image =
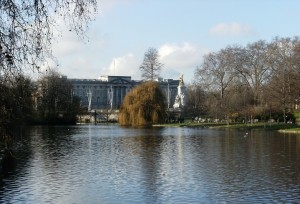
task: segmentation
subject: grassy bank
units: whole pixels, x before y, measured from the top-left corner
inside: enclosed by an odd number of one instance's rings
[[[298,133],[300,134],[300,126],[296,124],[272,123],[257,123],[249,124],[251,123],[246,124],[236,123],[230,123],[229,125],[226,123],[200,123],[186,122],[188,123],[164,124],[154,125],[156,126],[175,127],[189,127],[208,128],[230,128],[246,130],[257,129],[261,129],[279,131],[283,132]]]

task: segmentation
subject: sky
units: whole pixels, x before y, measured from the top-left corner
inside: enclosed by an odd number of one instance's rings
[[[231,45],[245,46],[259,40],[265,40],[269,42],[276,37],[292,37],[300,35],[300,0],[295,0],[98,0],[98,13],[90,24],[84,40],[79,40],[75,34],[62,27],[62,37],[58,38],[53,45],[53,53],[59,63],[58,71],[70,78],[77,78],[96,79],[100,76],[111,75],[131,76],[135,80],[142,80],[139,68],[143,61],[145,52],[151,47],[157,49],[159,54],[159,61],[164,64],[160,76],[165,79],[177,79],[183,74],[185,83],[192,83],[194,79],[194,71],[203,61],[203,56],[211,52],[216,52]]]

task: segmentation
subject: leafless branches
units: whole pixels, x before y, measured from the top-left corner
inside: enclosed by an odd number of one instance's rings
[[[58,19],[63,19],[70,26],[70,31],[74,31],[80,36],[86,31],[88,24],[92,19],[93,14],[97,12],[97,4],[96,0],[34,0],[30,1],[20,0],[1,0],[0,4],[0,72],[1,76],[8,73],[20,72],[26,68],[30,68],[34,70],[39,70],[41,65],[47,57],[51,57],[51,43],[53,42],[54,32],[58,23]]]
[[[147,52],[145,53],[144,60],[140,67],[140,69],[142,73],[142,77],[146,79],[146,80],[150,80],[152,81],[158,78],[162,67],[163,67],[163,64],[159,62],[158,58],[159,58],[158,52],[157,49],[153,48],[149,48]]]
[[[244,47],[236,46],[228,47],[217,52],[206,55],[202,64],[196,69],[195,74],[196,79],[203,89],[215,96],[215,100],[219,100],[219,105],[222,110],[237,109],[234,107],[238,105],[239,98],[244,98],[244,107],[251,105],[255,107],[275,106],[283,112],[294,110],[295,100],[299,100],[300,93],[298,89],[300,76],[300,40],[297,36],[293,38],[276,38],[269,43],[261,40],[250,44]],[[250,91],[245,96],[245,90]],[[249,96],[254,97],[249,101]],[[237,102],[235,106],[233,99]],[[241,92],[239,97],[239,92]]]

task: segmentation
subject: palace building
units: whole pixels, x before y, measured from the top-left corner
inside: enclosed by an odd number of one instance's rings
[[[67,79],[72,83],[73,87],[72,94],[80,98],[81,102],[81,105],[87,107],[89,111],[97,109],[118,109],[121,105],[126,94],[134,87],[143,82],[139,80],[132,80],[130,76],[102,76],[97,79]],[[166,97],[166,103],[169,109],[172,106],[174,101],[177,94],[177,88],[179,84],[179,80],[167,79],[159,79],[158,82],[160,86],[162,91]]]

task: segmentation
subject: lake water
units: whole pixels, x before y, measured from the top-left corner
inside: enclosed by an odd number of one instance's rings
[[[17,163],[14,169],[3,176],[0,182],[0,203],[173,203],[300,203],[300,136],[263,131],[249,131],[225,130],[194,128],[160,128],[144,129],[122,128],[117,125],[85,125],[61,127],[34,127],[24,130],[20,137],[19,149],[16,153]]]

